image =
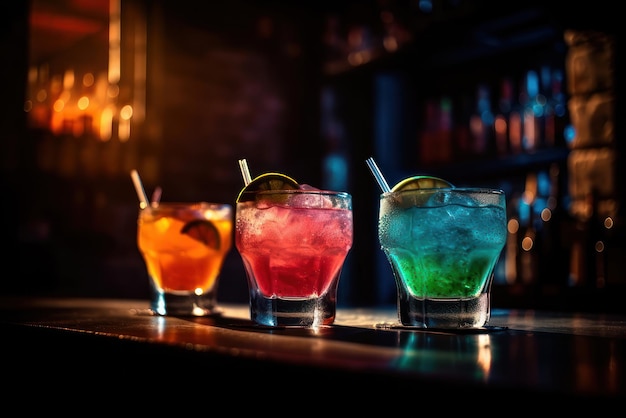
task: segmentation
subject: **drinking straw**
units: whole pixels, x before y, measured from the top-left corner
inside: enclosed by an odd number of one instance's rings
[[[391,190],[389,186],[374,160],[372,156],[366,160],[366,162],[378,184],[382,191],[383,192],[390,192]]]
[[[162,194],[162,188],[158,185],[153,192],[151,198],[151,205],[152,207],[156,207],[159,205],[161,196]]]
[[[144,189],[140,178],[137,170],[133,169],[131,172],[131,177],[136,191],[140,202],[140,208],[146,208],[148,205],[148,199]]]
[[[246,159],[241,159],[240,161],[239,159],[239,164],[245,186],[246,186],[252,181]]]

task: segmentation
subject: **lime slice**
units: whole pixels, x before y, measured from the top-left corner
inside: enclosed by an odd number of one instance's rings
[[[217,250],[220,248],[220,236],[218,230],[211,221],[198,219],[191,221],[184,225],[180,232],[202,243],[208,247]]]
[[[391,190],[393,192],[408,190],[421,189],[452,188],[456,187],[447,181],[438,177],[422,175],[409,177],[397,183]]]
[[[298,182],[289,176],[280,173],[268,172],[260,175],[256,177],[246,186],[240,191],[236,201],[252,200],[249,196],[244,198],[244,193],[252,191],[277,190],[292,190],[300,188]]]

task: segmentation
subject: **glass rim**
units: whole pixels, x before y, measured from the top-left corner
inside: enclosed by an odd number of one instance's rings
[[[283,190],[254,190],[243,192],[242,195],[273,195],[280,194],[278,195],[300,194],[323,195],[335,196],[340,197],[347,197],[352,198],[351,194],[345,191],[337,191],[318,189],[313,190],[299,189],[285,189]]]
[[[203,201],[191,201],[187,202],[177,201],[162,201],[155,205],[151,204],[147,206],[139,209],[144,210],[148,209],[155,210],[159,210],[160,208],[169,209],[177,208],[178,209],[187,209],[196,210],[200,208],[217,208],[222,209],[229,208],[233,208],[232,204],[227,203],[223,203]]]
[[[483,187],[470,187],[455,187],[433,188],[408,189],[404,190],[384,192],[380,194],[380,197],[383,198],[390,196],[395,196],[404,194],[417,193],[419,194],[424,193],[431,193],[439,191],[442,192],[460,192],[465,194],[468,193],[493,194],[498,195],[505,195],[505,192],[501,189],[497,188]]]

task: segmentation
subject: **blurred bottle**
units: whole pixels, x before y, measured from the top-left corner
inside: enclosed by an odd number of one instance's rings
[[[613,220],[611,216],[604,216],[598,211],[599,203],[597,191],[592,191],[587,195],[586,202],[590,214],[587,219],[579,219],[577,223],[577,231],[572,248],[571,262],[569,279],[572,286],[596,288],[605,288],[607,281],[608,262],[607,255],[610,235],[608,232],[613,228]]]
[[[509,78],[504,78],[501,82],[500,91],[500,95],[498,103],[498,112],[495,116],[494,121],[494,127],[496,151],[498,155],[505,155],[509,153],[510,137],[509,139],[510,119],[511,113],[513,109],[514,99],[514,82]]]
[[[527,96],[521,92],[525,90],[520,88],[516,98],[514,94],[511,110],[509,114],[508,127],[508,142],[509,152],[512,154],[520,154],[523,150],[522,140],[523,128],[523,122],[524,106],[523,102]]]
[[[561,288],[567,286],[568,274],[569,245],[564,240],[564,229],[570,218],[564,204],[565,197],[563,193],[561,169],[557,163],[553,163],[547,172],[544,172],[540,179],[538,188],[542,196],[539,200],[541,204],[539,215],[541,225],[539,230],[540,252],[539,256],[540,260],[538,272],[542,286],[547,287],[556,291]]]
[[[544,146],[549,147],[565,147],[565,131],[567,124],[567,104],[565,95],[563,89],[563,70],[558,68],[555,69],[547,68],[542,69],[542,79],[547,97],[544,118],[543,134]]]
[[[443,163],[451,161],[453,157],[452,147],[453,139],[453,130],[452,101],[448,96],[442,96],[438,100],[432,99],[426,101],[424,112],[423,121],[423,128],[419,134],[419,145],[420,159],[423,164],[428,164]]]
[[[529,70],[526,74],[520,99],[523,110],[523,114],[522,139],[521,144],[524,151],[531,152],[535,150],[539,147],[541,142],[542,120],[544,113],[545,98],[540,94],[539,87],[539,76],[535,70]]]
[[[474,113],[470,118],[470,131],[472,135],[472,153],[477,156],[485,156],[495,149],[494,115],[492,110],[491,99],[491,92],[489,87],[485,84],[481,84],[477,87],[475,109]]]
[[[540,133],[539,136],[540,141],[539,146],[542,147],[550,147],[554,146],[554,138],[555,134],[554,117],[552,94],[552,82],[553,74],[551,66],[547,65],[543,65],[540,70],[540,95],[539,100],[541,100],[543,109],[543,115],[541,119]]]

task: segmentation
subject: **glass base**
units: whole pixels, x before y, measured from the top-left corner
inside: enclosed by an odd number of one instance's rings
[[[215,315],[219,313],[216,298],[214,293],[208,293],[201,295],[197,295],[193,293],[166,293],[155,291],[151,301],[150,307],[153,313],[159,315],[182,316],[204,316]]]
[[[255,322],[261,325],[276,327],[276,326],[291,327],[316,327],[324,325],[330,325],[334,322],[336,313],[336,299],[328,295],[317,298],[295,299],[267,298],[253,291],[250,298],[250,303],[251,319]]]
[[[449,329],[454,328],[477,328],[485,326],[488,322],[490,318],[490,299],[488,293],[483,293],[478,298],[462,299],[418,299],[410,296],[404,300],[398,300],[399,319],[403,325],[424,328],[445,328]]]

